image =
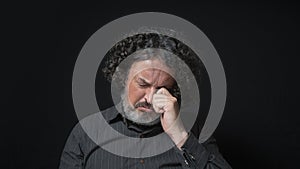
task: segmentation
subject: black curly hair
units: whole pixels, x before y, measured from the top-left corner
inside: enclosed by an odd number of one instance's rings
[[[128,37],[124,39],[117,43],[109,50],[104,58],[105,66],[102,70],[107,80],[111,82],[113,76],[117,68],[124,59],[128,56],[139,50],[150,48],[158,48],[166,50],[176,55],[186,63],[189,67],[195,76],[198,81],[201,76],[201,72],[204,68],[203,64],[199,58],[192,49],[180,41],[174,38],[156,33],[142,33],[144,34],[139,34]]]
[[[151,49],[156,48],[165,50],[177,56],[189,67],[193,74],[198,84],[201,82],[201,73],[204,69],[204,65],[194,51],[182,42],[172,37],[166,35],[162,35],[157,33],[143,33],[128,37],[122,40],[117,43],[109,50],[104,58],[104,66],[102,70],[106,79],[110,82],[116,77],[118,78],[118,82],[122,83],[124,86],[130,67],[121,68],[123,70],[115,71],[121,67],[119,67],[120,63],[129,56],[139,51],[146,49]],[[174,63],[174,58],[170,57],[163,57],[162,59],[168,67],[172,69],[175,65],[180,67],[180,63]],[[176,97],[180,100],[180,91],[178,86],[176,82],[173,88],[170,92]],[[188,77],[180,68],[176,67],[175,72],[179,77],[184,78],[185,81],[189,81]],[[131,63],[136,61],[149,59],[149,57],[145,57],[135,56]],[[118,72],[117,76],[114,75]]]

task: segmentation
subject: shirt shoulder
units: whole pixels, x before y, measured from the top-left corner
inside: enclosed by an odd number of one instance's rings
[[[90,150],[95,148],[97,146],[97,135],[101,134],[102,129],[107,127],[106,123],[107,125],[106,119],[109,119],[114,116],[116,108],[115,110],[114,106],[104,110],[97,113],[92,114],[84,118],[77,123],[73,128],[69,136],[68,140],[68,144],[75,144],[79,146],[85,153],[85,154],[89,152]]]

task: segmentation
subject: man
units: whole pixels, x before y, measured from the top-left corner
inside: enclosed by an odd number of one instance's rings
[[[206,142],[202,144],[199,143],[194,133],[187,131],[179,115],[180,109],[180,95],[178,95],[178,85],[173,76],[181,71],[174,68],[176,64],[168,53],[149,45],[149,43],[154,44],[151,38],[156,37],[156,35],[149,37],[147,34],[142,36],[148,36],[148,44],[144,44],[144,48],[135,52],[131,52],[131,60],[123,68],[128,70],[123,70],[121,65],[117,67],[112,65],[113,71],[103,70],[106,72],[114,72],[116,76],[109,75],[118,82],[123,78],[123,87],[120,104],[112,107],[102,112],[103,116],[111,127],[120,133],[129,137],[150,138],[164,132],[174,144],[172,148],[160,154],[153,156],[136,158],[120,156],[110,152],[103,148],[108,141],[102,141],[100,144],[91,139],[84,129],[85,127],[78,124],[73,130],[67,142],[62,154],[60,166],[61,169],[76,168],[106,168],[110,169],[119,168],[196,168],[231,168],[219,153],[216,145],[214,139],[210,139]],[[97,122],[97,115],[92,115],[83,120],[88,124],[89,128],[93,128],[99,137],[105,137],[106,130],[99,132],[99,129],[93,124]],[[166,39],[162,40],[157,44],[164,44]],[[118,65],[123,61],[118,59]],[[117,58],[124,55],[119,53]],[[121,145],[125,147],[128,145]]]

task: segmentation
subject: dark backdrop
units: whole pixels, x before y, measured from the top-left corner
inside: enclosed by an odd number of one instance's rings
[[[3,13],[2,28],[4,46],[1,57],[2,81],[3,89],[2,93],[1,128],[1,168],[18,169],[50,169],[58,167],[60,155],[70,131],[77,121],[72,102],[72,73],[76,59],[83,45],[92,34],[108,22],[128,14],[147,11],[156,11],[169,13],[182,17],[196,25],[207,35],[220,55],[226,73],[228,89],[228,95],[225,111],[221,122],[215,133],[221,152],[233,168],[255,168],[290,169],[298,167],[299,154],[300,148],[299,143],[299,111],[296,107],[298,98],[296,92],[296,82],[299,77],[297,57],[299,56],[299,13],[297,4],[276,2],[270,3],[194,3],[169,1],[157,2],[152,1],[131,3],[110,1],[109,3],[90,4],[86,3],[35,3],[9,4]],[[105,107],[110,103],[103,103]]]

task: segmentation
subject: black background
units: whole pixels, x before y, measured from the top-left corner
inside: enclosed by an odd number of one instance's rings
[[[298,168],[300,145],[299,146],[300,117],[297,105],[296,82],[299,77],[297,57],[299,56],[298,46],[299,32],[299,6],[295,3],[284,3],[280,2],[266,3],[204,3],[139,1],[135,3],[110,1],[96,4],[80,3],[25,3],[8,4],[7,10],[2,11],[2,39],[5,44],[1,55],[2,90],[1,130],[1,168],[20,169],[47,169],[58,167],[60,155],[70,131],[77,122],[76,115],[73,108],[71,87],[73,70],[76,59],[83,45],[92,34],[107,23],[122,16],[138,12],[155,11],[173,14],[188,20],[197,26],[207,35],[220,55],[226,73],[228,89],[227,101],[222,120],[215,133],[221,152],[233,168],[258,168],[287,169]]]

